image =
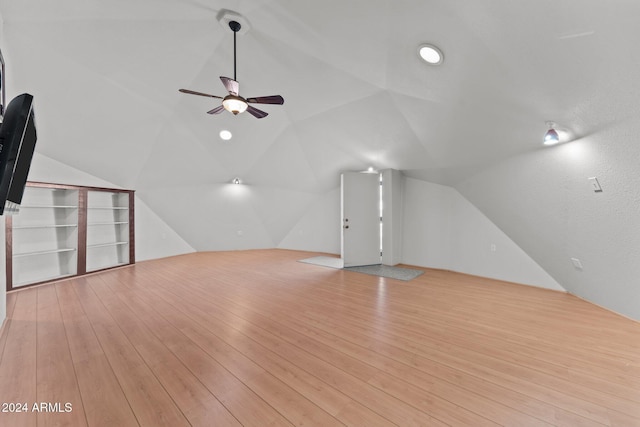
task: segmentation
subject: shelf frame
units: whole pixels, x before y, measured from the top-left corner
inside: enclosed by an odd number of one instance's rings
[[[77,205],[22,205],[20,209],[78,209],[78,215],[77,224],[38,224],[13,227],[13,216],[7,216],[5,221],[6,235],[5,245],[6,249],[6,291],[11,291],[78,276],[128,265],[135,263],[135,226],[134,222],[135,214],[134,206],[135,196],[135,190],[120,189],[101,187],[73,185],[32,181],[27,181],[27,187],[31,187],[51,189],[76,190],[78,195]],[[77,263],[76,274],[63,275],[28,284],[13,284],[13,259],[34,255],[38,255],[50,253],[61,253],[73,251],[77,252]],[[20,230],[44,228],[70,228],[77,227],[77,248],[59,249],[48,251],[35,251],[31,253],[13,254],[14,230]],[[118,263],[110,267],[101,268],[97,270],[87,271],[87,249],[92,247],[111,246],[120,246],[128,243],[129,261],[124,263]],[[128,226],[128,242],[118,242],[101,245],[87,245],[87,229],[91,226],[104,226],[106,225],[121,227]],[[88,207],[88,197],[89,191],[93,191],[126,194],[128,198],[128,207],[121,206],[105,207]],[[101,210],[109,209],[115,211],[123,211],[128,210],[127,220],[93,224],[87,223],[88,211],[92,209]]]

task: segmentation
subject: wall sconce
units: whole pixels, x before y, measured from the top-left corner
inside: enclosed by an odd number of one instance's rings
[[[557,131],[554,129],[555,125],[553,122],[546,122],[546,123],[549,128],[545,134],[544,139],[543,141],[544,145],[552,145],[556,144],[560,142],[560,137]]]

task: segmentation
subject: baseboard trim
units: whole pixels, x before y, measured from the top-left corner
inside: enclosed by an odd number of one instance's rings
[[[620,316],[626,319],[634,322],[638,324],[640,324],[640,319],[635,319],[631,317],[613,310],[578,295],[574,294],[570,292],[567,292],[568,294],[573,296],[587,303],[595,306],[610,313],[615,315]]]

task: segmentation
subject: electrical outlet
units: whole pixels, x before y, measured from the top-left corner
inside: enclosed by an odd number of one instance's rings
[[[243,236],[243,231],[241,230],[237,230],[237,236]]]
[[[491,244],[490,248],[491,252],[496,252],[497,248],[495,243],[494,243],[492,244]]]

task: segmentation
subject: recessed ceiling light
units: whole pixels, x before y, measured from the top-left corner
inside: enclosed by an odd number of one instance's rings
[[[232,134],[230,131],[226,130],[222,130],[221,132],[220,130],[219,136],[221,139],[227,141],[231,139],[232,138]]]
[[[233,184],[241,184],[241,180],[238,178],[234,178],[232,181]]]
[[[441,50],[435,46],[430,44],[422,44],[419,48],[418,52],[420,57],[426,62],[432,65],[438,65],[443,62],[444,56]]]

